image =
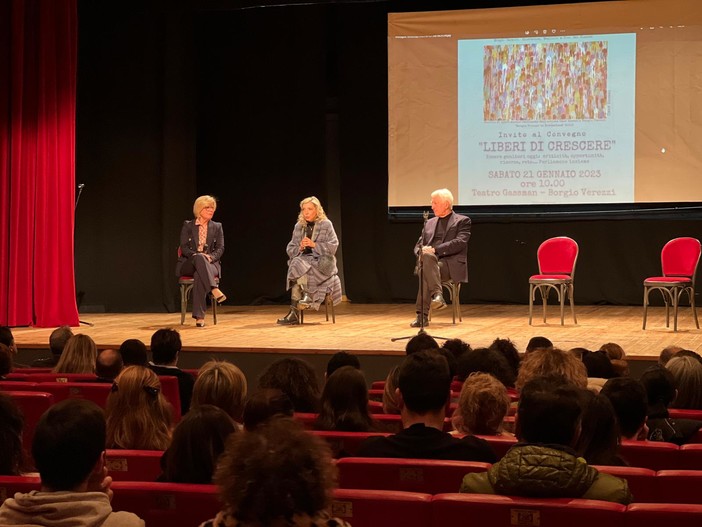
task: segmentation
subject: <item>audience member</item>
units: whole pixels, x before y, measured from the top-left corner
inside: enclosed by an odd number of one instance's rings
[[[236,424],[224,410],[215,406],[204,404],[192,408],[174,429],[170,446],[165,452],[161,460],[163,472],[159,480],[165,482],[201,484],[211,484],[219,457],[223,453],[228,437],[237,430]]]
[[[20,364],[15,361],[15,357],[18,352],[15,342],[14,337],[10,328],[6,326],[0,326],[0,344],[6,345],[9,349],[12,356],[13,369],[18,368],[26,368],[27,366],[23,364]]]
[[[216,479],[224,509],[213,520],[203,523],[200,527],[221,527],[244,526],[271,527],[281,526],[300,527],[351,527],[342,520],[331,518],[328,514],[336,481],[336,471],[328,445],[321,439],[304,431],[301,424],[291,419],[283,418],[273,420],[257,429],[255,433],[234,434],[230,438],[216,474]]]
[[[351,366],[344,366],[335,371],[327,380],[320,399],[320,411],[313,428],[317,430],[330,430],[354,432],[365,432],[377,430],[378,426],[369,413],[368,408],[368,392],[365,377],[361,371]]]
[[[123,368],[123,360],[121,355],[119,352],[112,349],[105,349],[98,353],[95,372],[99,382],[112,382],[119,374]]]
[[[538,348],[527,354],[521,364],[515,386],[519,391],[530,380],[542,376],[552,374],[558,374],[563,376],[570,382],[580,388],[587,388],[587,372],[583,363],[576,357],[570,353],[557,348]]]
[[[103,411],[92,402],[80,399],[67,399],[52,406],[41,418],[36,428],[32,449],[32,454],[41,478],[41,491],[24,494],[15,494],[14,498],[8,497],[0,508],[0,524],[4,526],[66,526],[117,527],[143,527],[145,522],[130,512],[113,512],[110,502],[112,494],[110,487],[112,480],[107,474],[105,463],[105,451],[106,429]]]
[[[447,361],[449,367],[449,371],[452,381],[456,378],[458,364],[453,354],[448,349],[442,348],[438,348],[437,350],[433,350],[444,356]]]
[[[161,385],[158,376],[148,368],[137,366],[129,366],[124,369],[116,380],[108,397],[106,409],[107,427],[107,448],[122,449],[165,450],[170,442],[170,432],[172,420],[172,408],[161,393]]]
[[[617,376],[610,360],[606,353],[602,351],[592,351],[586,350],[582,355],[581,359],[586,368],[588,380],[587,388],[596,392],[600,391],[605,382],[609,379]]]
[[[459,358],[463,354],[472,350],[470,344],[458,338],[448,339],[443,342],[442,348],[449,350],[453,355],[457,362]]]
[[[504,339],[496,338],[489,347],[490,350],[496,351],[503,355],[509,365],[513,378],[516,379],[520,365],[520,359],[518,351],[514,343],[509,339]]]
[[[477,348],[461,356],[458,362],[456,377],[460,382],[464,382],[469,375],[476,372],[487,373],[491,374],[507,387],[514,387],[515,381],[512,371],[507,360],[500,352],[486,348]]]
[[[95,373],[97,354],[97,348],[95,342],[90,336],[83,334],[77,334],[69,338],[59,359],[52,371],[55,373],[79,373],[83,374],[90,373]]]
[[[675,356],[678,357],[688,357],[693,358],[702,364],[702,356],[698,353],[694,351],[687,349],[683,349],[679,351],[678,351]]]
[[[328,378],[338,369],[345,366],[351,366],[357,369],[361,370],[360,360],[356,355],[343,351],[341,351],[334,354],[327,363],[325,378]]]
[[[398,385],[400,366],[394,366],[388,374],[385,381],[382,399],[383,405],[383,413],[399,415],[400,413],[400,409],[396,395],[396,390]]]
[[[291,400],[296,412],[316,413],[318,411],[320,390],[314,368],[307,362],[294,356],[277,360],[267,367],[259,379],[257,388],[273,388],[282,390]]]
[[[416,352],[423,351],[435,350],[439,348],[438,344],[435,339],[426,333],[419,333],[419,334],[411,338],[408,342],[405,349],[406,351],[406,356]]]
[[[646,391],[641,383],[637,380],[625,377],[611,378],[605,383],[600,393],[609,399],[614,409],[619,427],[620,435],[622,439],[634,440],[644,438],[648,435],[645,428],[647,409]]]
[[[530,339],[525,349],[525,353],[529,353],[535,350],[540,349],[548,349],[553,347],[553,343],[547,338],[542,336],[535,336]]]
[[[182,346],[180,335],[175,329],[159,329],[151,336],[151,342],[152,362],[149,363],[149,367],[159,376],[175,376],[178,380],[181,409],[181,415],[185,415],[190,407],[193,388],[195,380],[191,374],[180,369],[177,365],[179,356]]]
[[[148,357],[146,345],[140,339],[126,339],[121,345],[119,349],[123,360],[124,366],[135,365],[148,367]]]
[[[580,403],[582,408],[581,431],[573,449],[591,465],[626,466],[626,462],[620,457],[619,452],[620,435],[615,412],[608,398],[601,394],[588,390],[580,390]]]
[[[24,419],[21,411],[11,396],[4,393],[0,393],[0,475],[7,476],[17,476],[22,474],[26,470],[22,441],[22,434]],[[0,347],[8,347],[0,343]]]
[[[441,354],[430,352],[417,352],[407,356],[401,365],[396,393],[398,404],[400,408],[403,430],[396,435],[371,437],[363,441],[359,447],[357,455],[363,457],[419,458],[495,462],[496,457],[490,446],[483,440],[471,435],[459,439],[443,431],[446,405],[450,395],[451,380],[446,360]]]
[[[659,356],[658,363],[662,366],[666,366],[667,362],[680,351],[684,349],[681,347],[676,345],[672,345],[668,346],[662,350]]]
[[[683,350],[670,359],[665,367],[672,373],[677,389],[677,397],[670,406],[674,408],[697,409],[702,409],[702,364],[694,355],[683,354]]]
[[[200,368],[193,390],[191,405],[191,410],[201,405],[212,405],[222,409],[237,423],[241,423],[244,404],[248,389],[247,380],[243,372],[235,365],[226,361],[210,360]]]
[[[472,374],[465,380],[459,398],[457,407],[452,417],[452,423],[456,432],[461,435],[471,434],[480,435],[498,435],[513,436],[503,430],[503,421],[510,407],[510,400],[505,387],[502,383],[490,374],[477,372]]]
[[[617,376],[629,376],[629,368],[624,349],[619,344],[613,343],[605,343],[600,347],[600,351],[604,351],[607,355]]]
[[[13,371],[13,360],[12,353],[10,349],[7,345],[0,343],[0,380],[6,379],[7,375]]]
[[[260,389],[250,395],[245,403],[243,413],[243,421],[244,429],[248,432],[254,431],[260,426],[274,418],[287,417],[293,417],[294,413],[293,403],[285,393],[278,389]]]
[[[51,356],[34,360],[31,364],[32,367],[48,367],[52,368],[56,366],[60,358],[64,348],[69,339],[73,336],[73,332],[69,326],[65,325],[59,327],[52,331],[49,340],[49,345]]]
[[[578,438],[581,421],[581,412],[578,387],[571,385],[555,385],[548,379],[536,377],[523,384],[516,420],[516,433],[519,443],[511,448],[504,457],[486,472],[466,474],[459,492],[487,494],[498,494],[536,498],[578,498],[604,500],[627,504],[633,500],[626,481],[608,474],[601,473],[592,467],[573,450]]]
[[[647,415],[648,439],[654,441],[671,442],[680,445],[685,444],[702,426],[702,421],[687,419],[670,419],[668,408],[676,398],[677,392],[673,375],[666,367],[657,365],[647,369],[641,376],[640,381],[646,390],[648,406]]]

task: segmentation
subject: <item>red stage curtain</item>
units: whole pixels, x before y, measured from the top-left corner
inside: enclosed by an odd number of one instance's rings
[[[12,326],[33,325],[48,328],[65,324],[76,326],[79,322],[75,296],[74,256],[75,133],[77,46],[77,0],[0,0],[0,324]]]

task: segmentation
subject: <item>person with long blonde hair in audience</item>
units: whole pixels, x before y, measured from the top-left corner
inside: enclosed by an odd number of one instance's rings
[[[511,437],[515,437],[504,430],[503,421],[509,410],[510,402],[506,387],[497,379],[488,373],[473,373],[464,382],[459,398],[457,407],[452,417],[452,423],[455,430],[452,434],[461,436],[470,434],[494,436],[498,435]]]
[[[537,377],[552,374],[560,374],[577,387],[582,388],[586,388],[588,382],[586,366],[573,354],[557,348],[539,348],[527,354],[521,364],[515,386],[517,390],[521,391],[522,387],[530,380]]]
[[[129,366],[123,370],[114,383],[107,401],[106,413],[107,425],[107,448],[122,449],[164,450],[169,446],[171,437],[172,408],[161,392],[161,384],[157,375],[149,369],[141,366]]]
[[[95,342],[90,336],[83,334],[77,334],[70,338],[66,344],[58,362],[52,371],[55,373],[95,373],[97,354],[97,348]]]
[[[201,367],[194,385],[191,403],[191,409],[204,405],[213,405],[222,409],[237,423],[242,423],[242,414],[248,388],[247,380],[243,372],[235,365],[226,361],[210,360]]]
[[[300,423],[290,418],[279,418],[264,423],[253,432],[237,433],[230,436],[225,452],[220,460],[215,479],[224,508],[215,518],[204,523],[200,527],[350,527],[345,521],[330,516],[329,511],[336,482],[336,471],[328,444],[323,440],[305,431]]]

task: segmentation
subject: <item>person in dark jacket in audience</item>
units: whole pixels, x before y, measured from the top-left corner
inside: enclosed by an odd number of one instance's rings
[[[620,433],[622,439],[631,440],[642,439],[647,436],[646,424],[647,408],[646,392],[640,381],[626,377],[618,377],[607,380],[600,393],[608,398],[612,404],[616,415]]]
[[[579,399],[579,388],[550,376],[535,378],[527,382],[522,389],[516,420],[516,435],[520,442],[511,448],[504,457],[486,472],[466,474],[459,491],[464,493],[495,494],[536,498],[572,498],[595,499],[627,504],[633,499],[625,480],[600,472],[591,466],[573,450],[580,432],[582,412]]]
[[[193,389],[195,381],[194,377],[189,373],[184,371],[177,367],[179,353],[182,346],[180,335],[175,329],[159,329],[152,335],[151,342],[152,362],[147,366],[159,376],[175,376],[178,380],[181,409],[181,415],[185,415],[190,408]]]
[[[52,368],[56,366],[60,358],[64,348],[69,339],[73,336],[72,330],[69,326],[65,325],[54,330],[51,334],[49,340],[49,344],[51,356],[34,360],[31,365],[33,367],[43,367]]]
[[[495,462],[497,458],[494,452],[487,442],[470,434],[460,439],[443,431],[446,405],[450,395],[451,377],[446,359],[439,352],[415,352],[405,358],[400,368],[398,384],[396,394],[402,420],[403,430],[395,435],[371,437],[362,442],[356,454],[360,457],[382,457],[436,459]]]

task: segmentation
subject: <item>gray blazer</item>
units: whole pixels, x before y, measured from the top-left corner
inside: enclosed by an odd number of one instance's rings
[[[199,238],[199,227],[195,224],[195,220],[186,220],[183,225],[180,237],[180,253],[176,267],[176,276],[181,276],[180,271],[184,262],[197,253]],[[221,223],[210,220],[208,230],[206,243],[202,252],[211,256],[213,264],[217,267],[218,274],[221,278],[221,267],[220,260],[225,248],[223,230]]]

